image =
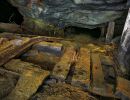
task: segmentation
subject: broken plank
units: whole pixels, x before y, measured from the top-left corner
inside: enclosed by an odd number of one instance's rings
[[[22,32],[22,30],[20,26],[20,25],[8,23],[1,23],[0,21],[0,30],[7,32],[18,33]]]
[[[7,74],[12,75],[16,77],[19,77],[21,75],[15,72],[10,71],[2,68],[0,68],[0,73],[3,74]]]
[[[5,99],[6,100],[28,100],[37,90],[44,80],[48,77],[49,73],[48,71],[43,70],[35,71],[31,70],[27,70],[23,72],[19,80],[18,79],[18,83],[17,83],[15,88],[14,89]]]
[[[75,86],[78,86],[84,89],[88,89],[90,84],[90,50],[89,50],[86,48],[81,48],[80,51],[78,58],[78,60],[75,66],[74,73],[72,79],[72,83],[71,84]]]
[[[100,95],[105,96],[112,96],[113,94],[112,88],[108,86],[105,82],[104,77],[102,66],[101,67],[100,55],[96,53],[92,53],[92,84],[91,82],[92,86],[92,92],[93,92]]]
[[[117,77],[117,86],[115,95],[117,96],[122,100],[129,100],[130,98],[130,81],[126,79],[121,77]]]
[[[114,68],[115,66],[113,61],[111,57],[110,56],[102,55],[104,54],[100,55],[102,67],[103,67],[104,77],[105,81],[109,83],[112,83],[114,86],[116,82],[116,72]]]
[[[64,82],[69,72],[70,68],[71,65],[74,59],[73,59],[76,54],[76,52],[74,48],[75,47],[67,47],[63,55],[58,63],[56,64],[52,73],[52,77],[53,77],[64,80]]]
[[[13,59],[11,60],[7,63],[4,65],[4,68],[11,71],[21,74],[23,73],[21,72],[24,72],[26,70],[40,70],[40,67],[31,63],[22,61],[19,59]]]
[[[15,44],[16,46],[9,48],[4,52],[3,51],[0,55],[0,66],[1,66],[7,62],[11,59],[21,54],[30,48],[33,44],[43,41],[49,41],[53,40],[53,38],[45,37],[46,38],[40,37],[34,37],[36,38],[31,38],[31,39],[27,41],[23,41],[23,43],[19,45]]]
[[[110,56],[102,55],[100,56],[101,60],[101,64],[108,66],[113,66],[114,62],[112,60]]]
[[[32,45],[32,41],[30,44],[30,39],[24,39],[26,40],[22,39],[24,40],[18,40],[14,41],[16,40],[12,41],[13,46],[12,46],[6,50],[5,50],[2,52],[0,52],[0,66],[1,66],[7,62],[11,59],[17,56],[18,55],[19,55],[26,50]],[[19,43],[21,44],[16,44]],[[19,42],[20,41],[22,42]]]

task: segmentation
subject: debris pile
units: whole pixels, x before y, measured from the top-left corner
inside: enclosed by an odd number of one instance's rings
[[[52,37],[38,36],[29,37],[27,36],[22,36],[19,34],[15,34],[11,35],[6,35],[0,34],[1,45],[0,50],[0,67],[1,65],[0,72],[0,99],[5,100],[18,100],[16,99],[23,100],[52,100],[56,99],[61,100],[61,99],[74,100],[102,100],[106,99],[111,100],[116,100],[120,99],[125,100],[125,98],[130,99],[130,90],[129,86],[130,82],[126,79],[122,78],[121,74],[119,70],[112,54],[114,53],[115,49],[117,49],[116,45],[110,44],[105,44],[98,41],[95,43],[90,43],[86,42],[83,46],[82,43],[77,44],[76,41],[67,40],[66,37],[64,40],[62,39]],[[121,84],[126,84],[125,86]]]

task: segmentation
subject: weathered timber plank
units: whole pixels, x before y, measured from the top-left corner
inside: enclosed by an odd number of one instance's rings
[[[101,60],[101,64],[108,66],[113,66],[114,63],[110,57],[111,56],[107,56],[102,54],[103,55],[100,55]]]
[[[39,70],[40,68],[40,67],[31,63],[26,62],[22,61],[19,59],[13,59],[11,60],[7,63],[4,65],[5,69],[12,71],[17,73],[22,74],[22,72],[24,72],[26,70]]]
[[[116,95],[122,99],[120,100],[130,100],[130,81],[121,77],[117,77],[117,82]]]
[[[74,47],[67,47],[64,54],[63,55],[60,60],[55,66],[53,71],[52,76],[53,77],[60,79],[65,80],[69,72],[72,61],[73,63],[74,57],[76,54]]]
[[[21,41],[19,45],[15,44],[13,44],[14,43],[16,42],[17,44],[17,40],[15,41],[16,40],[10,42],[13,42],[11,43],[14,45],[12,46],[11,47],[7,49],[2,52],[0,52],[0,66],[1,66],[11,59],[20,54],[30,47],[32,44],[30,43],[30,39],[24,39],[26,40],[21,40],[22,42]],[[18,39],[18,41],[19,41],[19,40]]]
[[[12,92],[11,92],[7,98],[4,99],[6,100],[27,100],[36,92],[38,88],[47,77],[48,77],[49,73],[48,71],[42,70],[37,71],[31,70],[27,70],[23,72],[19,80],[18,81],[17,85],[16,86]]]
[[[112,96],[113,95],[112,88],[109,87],[105,82],[104,77],[103,70],[101,65],[100,56],[99,54],[93,53],[92,56],[92,92],[93,92],[100,95],[105,96]]]
[[[94,86],[101,88],[103,87],[104,89],[104,84],[103,86],[104,82],[104,77],[101,64],[99,54],[97,54],[93,53],[92,56],[92,63],[93,67],[92,65],[93,80],[93,86],[96,87]]]
[[[100,56],[102,65],[103,68],[105,81],[109,82],[107,83],[112,83],[114,86],[116,82],[116,75],[117,77],[116,73],[117,74],[115,70],[115,66],[116,67],[114,63],[114,62],[110,56],[102,55]]]
[[[0,74],[6,75],[5,74],[11,75],[17,77],[19,77],[21,75],[15,72],[10,71],[2,68],[0,68]]]
[[[72,80],[72,85],[77,86],[83,87],[85,90],[87,88],[88,90],[90,83],[90,51],[89,50],[85,48],[81,48],[80,51],[78,58],[78,60],[76,64]]]
[[[60,43],[52,42],[48,42],[42,41],[44,42],[40,42],[32,46],[34,47],[31,48],[35,49],[39,50],[39,51],[51,53],[56,55],[59,56],[62,54],[63,45]]]
[[[12,47],[8,49],[4,52],[3,51],[0,55],[0,66],[1,66],[7,62],[11,59],[19,55],[29,49],[33,44],[43,41],[52,41],[53,39],[54,38],[44,37],[46,38],[40,37],[37,37],[33,38],[27,41],[25,41],[21,44],[19,45],[15,44],[18,46]]]
[[[7,49],[11,47],[12,46],[13,46],[10,41],[6,38],[0,38],[0,46],[1,44],[0,48],[0,52],[2,52]]]

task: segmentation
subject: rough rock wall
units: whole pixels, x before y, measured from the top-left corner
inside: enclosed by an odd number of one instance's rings
[[[121,43],[119,50],[119,61],[121,66],[121,70],[128,75],[130,75],[130,8],[129,10],[126,22],[124,28],[123,33],[121,38],[121,42],[120,45]]]
[[[8,0],[11,4],[17,7],[22,15],[25,17],[37,19],[41,20],[41,23],[45,22],[50,23],[61,28],[63,28],[66,26],[74,26],[88,28],[93,28],[99,26],[99,25],[118,18],[122,15],[123,11],[123,10],[127,9],[127,5],[126,7],[127,1],[125,0],[40,0],[40,3],[36,4],[38,0]],[[28,6],[28,2],[29,3],[32,2],[31,6]]]

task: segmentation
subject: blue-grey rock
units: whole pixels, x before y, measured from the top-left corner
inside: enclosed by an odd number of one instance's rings
[[[122,72],[126,74],[126,75],[130,75],[129,71],[130,73],[130,8],[129,10],[126,22],[124,28],[122,35],[119,49],[119,53],[118,58],[121,68]]]
[[[128,9],[126,0],[41,0],[41,4],[37,4],[36,0],[32,0],[33,2],[31,6],[32,7],[28,7],[28,0],[8,0],[11,4],[18,8],[20,13],[25,17],[23,18],[32,18],[35,20],[40,20],[39,24],[45,22],[51,24],[60,28],[63,28],[69,26],[74,26],[86,28],[94,28],[101,25],[102,24],[116,19],[120,17],[125,9]],[[35,24],[37,23],[33,23],[31,24]]]

